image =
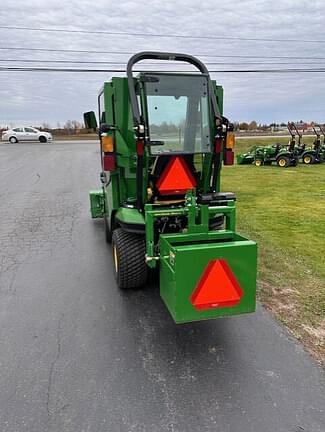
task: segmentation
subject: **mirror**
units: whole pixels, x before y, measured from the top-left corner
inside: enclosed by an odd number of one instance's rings
[[[94,129],[92,130],[96,131],[98,125],[97,124],[96,116],[93,110],[92,111],[86,112],[83,114],[84,120],[85,128],[90,129]]]

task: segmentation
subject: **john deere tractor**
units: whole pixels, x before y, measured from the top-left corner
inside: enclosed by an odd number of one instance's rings
[[[313,129],[315,133],[315,139],[313,143],[313,147],[309,149],[305,150],[301,157],[304,164],[311,164],[320,163],[325,161],[325,148],[323,148],[321,141],[321,133],[323,132],[321,127],[317,125],[316,124],[316,128],[314,125]]]
[[[267,146],[260,146],[255,149],[254,156],[254,162],[255,166],[270,165],[275,162],[280,168],[286,168],[292,166],[297,166],[298,158],[295,154],[294,149],[295,144],[291,141],[288,146],[279,143]]]
[[[256,244],[236,232],[236,219],[235,194],[221,191],[220,177],[222,165],[232,165],[234,160],[234,147],[235,141],[231,123],[222,115],[223,105],[223,88],[211,80],[207,69],[203,63],[190,55],[158,52],[141,52],[131,57],[127,65],[126,77],[114,77],[104,85],[98,96],[101,174],[102,189],[90,191],[91,211],[93,217],[101,217],[104,221],[106,242],[112,243],[113,266],[117,285],[121,289],[137,288],[146,284],[148,275],[156,267],[159,271],[160,295],[176,323],[215,318],[222,316],[253,312],[255,308],[256,274]],[[143,72],[134,76],[134,65],[146,59],[185,62],[195,67],[194,73],[158,72]],[[84,117],[87,127],[97,127],[93,112],[87,112]]]
[[[238,165],[245,165],[254,163],[255,148],[256,150],[257,146],[256,146],[252,146],[247,152],[243,153],[238,153],[236,156],[236,160]]]

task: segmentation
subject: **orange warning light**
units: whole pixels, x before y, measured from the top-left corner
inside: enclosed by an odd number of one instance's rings
[[[224,259],[220,259],[216,260],[213,260],[209,262],[200,279],[197,286],[191,295],[190,300],[194,307],[199,310],[205,310],[213,308],[235,306],[240,302],[243,292],[228,264]]]

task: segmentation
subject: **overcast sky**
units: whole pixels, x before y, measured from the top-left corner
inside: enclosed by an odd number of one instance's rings
[[[270,0],[206,1],[191,0],[109,1],[16,0],[1,0],[0,26],[17,26],[54,29],[97,30],[116,32],[174,34],[206,37],[206,39],[143,37],[119,35],[72,33],[0,29],[0,48],[30,48],[138,52],[144,50],[174,51],[195,54],[208,64],[208,69],[264,69],[325,67],[325,5],[324,0]],[[108,73],[71,73],[0,71],[0,125],[23,124],[37,125],[45,122],[54,126],[69,119],[81,120],[83,111],[96,109],[96,95],[103,82],[113,75]],[[255,74],[244,74],[219,72],[210,74],[225,88],[225,115],[234,121],[278,122],[292,120],[314,120],[325,123],[325,73]],[[119,62],[125,65],[129,54],[70,53],[10,50],[0,49],[0,66],[86,67],[99,69],[112,67],[112,65],[94,64],[58,64],[41,62],[53,60]],[[261,56],[320,57],[324,60],[307,60],[260,58],[216,57],[222,55]],[[279,42],[211,39],[214,37],[229,37],[267,39],[284,39]],[[324,41],[316,43],[288,42],[289,39]],[[25,63],[21,60],[41,60],[40,63]],[[227,63],[213,66],[212,62]]]

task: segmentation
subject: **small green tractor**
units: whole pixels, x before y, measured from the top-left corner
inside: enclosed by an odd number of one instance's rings
[[[298,158],[295,153],[295,143],[292,139],[288,145],[278,143],[267,146],[255,146],[251,148],[245,153],[241,153],[237,154],[236,158],[239,165],[250,164],[254,164],[258,167],[264,165],[270,165],[274,162],[280,167],[297,166]]]
[[[324,131],[320,125],[316,125],[312,127],[316,136],[314,141],[313,143],[313,147],[304,153],[302,160],[305,164],[312,164],[325,162],[325,149],[324,142],[322,145],[321,138],[321,134],[323,134],[324,136]],[[324,137],[325,140],[325,135]]]
[[[254,163],[255,155],[255,151],[257,147],[258,146],[252,146],[247,152],[243,153],[238,153],[236,156],[236,160],[238,165],[245,165],[252,164]]]
[[[131,57],[127,65],[127,77],[114,77],[104,85],[98,96],[101,174],[102,188],[90,192],[91,212],[94,218],[103,217],[106,241],[112,244],[113,267],[117,284],[122,289],[136,288],[145,285],[149,274],[155,268],[159,269],[160,295],[175,323],[209,319],[255,311],[257,254],[256,243],[236,233],[236,199],[233,193],[221,191],[221,165],[232,165],[234,161],[234,148],[235,142],[232,125],[223,115],[223,88],[211,80],[207,69],[203,63],[191,55],[156,52],[141,52]],[[159,72],[144,72],[134,75],[134,64],[147,59],[186,62],[196,69],[193,73]],[[97,128],[93,111],[84,114],[86,127]]]
[[[292,166],[297,166],[298,159],[294,152],[294,148],[295,144],[291,142],[286,146],[279,143],[267,146],[260,146],[255,149],[254,156],[254,162],[255,166],[270,165],[275,162],[280,168],[286,168]]]
[[[312,164],[324,162],[325,158],[325,148],[321,141],[321,134],[325,135],[324,134],[323,128],[319,125],[312,126],[316,136],[312,147],[307,147],[307,149],[305,144],[301,142],[302,136],[298,129],[294,123],[288,123],[288,129],[291,135],[289,146],[291,142],[296,155],[304,164]],[[298,135],[298,142],[296,142],[296,135]]]

